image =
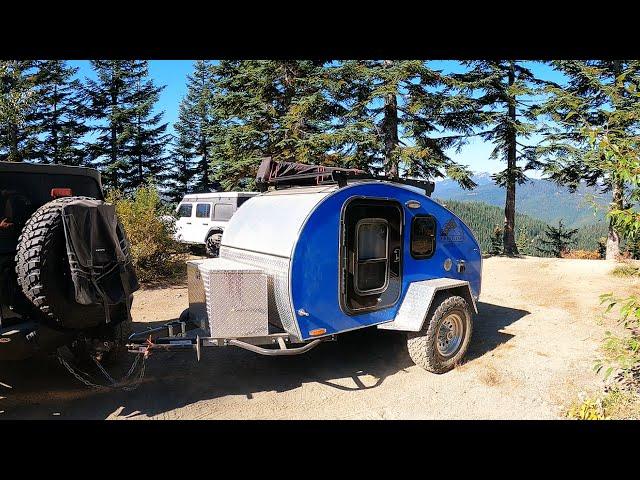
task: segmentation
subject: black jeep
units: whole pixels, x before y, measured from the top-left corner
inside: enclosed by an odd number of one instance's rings
[[[130,320],[131,294],[138,286],[130,262],[128,241],[116,217],[114,207],[105,203],[99,174],[96,170],[79,167],[0,162],[0,360],[20,360],[38,353],[51,353],[66,345],[77,354],[90,352],[103,360],[113,357],[125,343],[131,328]]]

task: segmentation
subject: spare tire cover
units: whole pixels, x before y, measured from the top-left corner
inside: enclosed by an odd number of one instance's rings
[[[104,308],[100,305],[81,305],[76,303],[74,289],[66,249],[66,243],[63,224],[63,207],[69,203],[87,197],[64,197],[52,201],[42,206],[29,218],[19,238],[16,259],[16,270],[18,282],[24,294],[41,313],[42,320],[52,325],[70,329],[83,329],[93,327],[105,322]],[[115,323],[122,320],[127,313],[121,304],[110,307],[111,321]]]

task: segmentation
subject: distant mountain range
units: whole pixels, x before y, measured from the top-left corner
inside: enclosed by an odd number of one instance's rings
[[[567,226],[578,227],[603,222],[606,210],[606,206],[610,200],[606,194],[602,195],[596,189],[583,185],[575,193],[571,193],[566,187],[562,187],[548,180],[540,179],[533,179],[516,187],[516,210],[520,213],[542,220],[548,223],[556,224],[561,218]],[[482,202],[504,208],[505,190],[494,183],[489,172],[474,173],[472,178],[478,185],[474,190],[463,190],[454,180],[446,179],[436,182],[433,197],[443,201],[450,200]],[[594,209],[594,204],[604,208]]]

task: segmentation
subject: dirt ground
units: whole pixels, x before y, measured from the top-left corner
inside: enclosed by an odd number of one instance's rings
[[[614,328],[614,321],[603,316],[597,295],[614,290],[621,294],[640,287],[638,280],[620,279],[609,274],[614,265],[603,261],[529,258],[520,259],[494,258],[484,260],[483,285],[471,348],[463,365],[444,375],[433,375],[413,365],[406,353],[403,334],[372,329],[346,334],[299,357],[268,358],[231,347],[204,349],[200,364],[193,354],[154,354],[148,361],[143,384],[133,392],[101,392],[87,389],[70,376],[55,360],[34,360],[12,365],[0,365],[0,419],[34,418],[129,419],[551,419],[562,417],[566,406],[582,391],[596,390],[600,381],[592,369],[604,331]],[[137,329],[176,318],[188,303],[186,286],[137,291],[133,314]]]

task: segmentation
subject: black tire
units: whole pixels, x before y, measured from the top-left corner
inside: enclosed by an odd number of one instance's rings
[[[213,232],[208,235],[205,241],[205,251],[207,256],[213,258],[218,258],[219,254],[220,245],[214,239],[216,234],[221,232]]]
[[[88,197],[64,197],[52,201],[38,208],[26,223],[18,240],[17,253],[15,259],[18,284],[26,297],[39,311],[44,321],[53,326],[74,329],[91,328],[105,321],[103,306],[87,306],[76,303],[66,251],[66,243],[62,219],[62,208],[70,202]]]
[[[470,341],[473,327],[471,311],[465,299],[459,296],[451,296],[444,298],[436,298],[433,302],[440,301],[430,309],[431,317],[426,319],[423,329],[418,332],[408,332],[407,337],[407,345],[409,354],[414,363],[430,372],[440,374],[449,371],[459,363],[467,351]],[[438,337],[439,332],[451,331],[455,328],[448,328],[452,323],[461,327],[459,344],[455,345],[446,341],[446,335]],[[446,350],[451,348],[450,353]]]

